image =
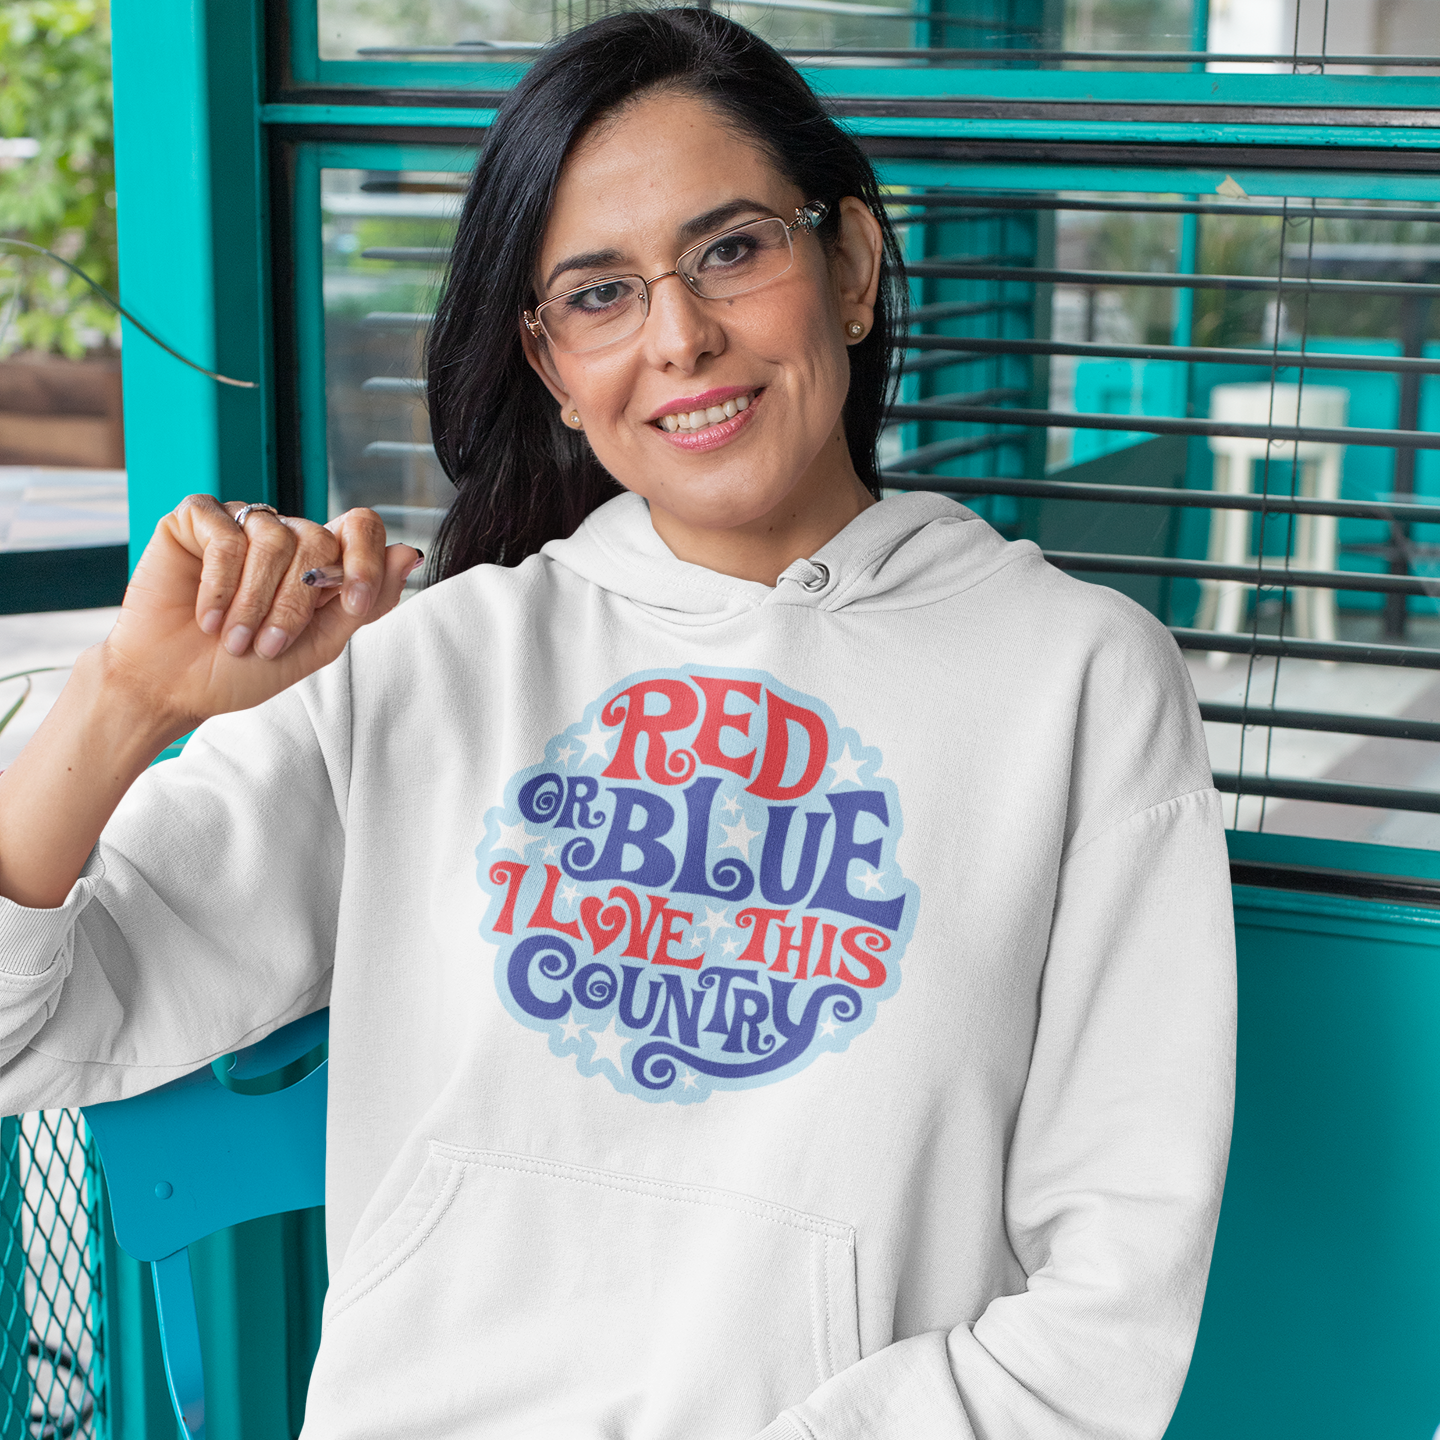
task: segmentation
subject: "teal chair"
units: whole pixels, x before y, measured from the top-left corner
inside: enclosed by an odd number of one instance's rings
[[[257,1044],[153,1090],[124,1100],[85,1107],[83,1112],[103,1166],[118,1244],[133,1257],[151,1264],[168,1385],[182,1432],[192,1440],[205,1440],[205,1400],[198,1325],[187,1246],[202,1237],[249,1219],[324,1204],[328,1010],[295,1021]]]

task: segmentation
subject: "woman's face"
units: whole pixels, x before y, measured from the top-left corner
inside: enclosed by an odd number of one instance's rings
[[[871,329],[879,271],[880,229],[860,200],[842,199],[840,242],[831,257],[813,233],[795,230],[792,268],[758,290],[728,299],[701,299],[676,275],[652,286],[648,319],[634,335],[581,354],[556,353],[525,333],[527,353],[567,418],[575,412],[599,461],[623,486],[647,498],[659,533],[765,527],[840,493],[860,492],[839,420],[849,384],[848,325]],[[661,93],[641,100],[583,140],[562,172],[534,281],[542,301],[607,274],[661,275],[696,241],[748,221],[775,215],[791,222],[798,207],[825,197],[802,194],[758,149],[694,96]],[[689,429],[695,412],[725,408],[725,401],[748,403],[733,415]],[[669,430],[665,418],[684,414],[683,428]]]

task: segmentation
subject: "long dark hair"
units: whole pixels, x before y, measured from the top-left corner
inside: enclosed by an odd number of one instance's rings
[[[838,229],[838,200],[847,194],[865,200],[882,226],[885,255],[874,326],[850,351],[851,376],[843,424],[859,478],[878,496],[877,441],[888,396],[892,337],[903,302],[901,256],[870,163],[854,140],[829,117],[802,78],[775,50],[747,29],[718,14],[685,7],[617,13],[579,29],[545,50],[500,108],[470,185],[427,350],[429,410],[436,453],[459,493],[440,528],[431,574],[441,580],[482,562],[517,564],[551,539],[568,535],[597,507],[620,492],[583,437],[562,424],[558,408],[524,357],[519,333],[520,311],[535,303],[532,274],[565,156],[596,122],[642,92],[658,87],[694,94],[711,104],[767,152],[778,169],[809,199],[824,200],[832,207],[818,234],[832,245]]]

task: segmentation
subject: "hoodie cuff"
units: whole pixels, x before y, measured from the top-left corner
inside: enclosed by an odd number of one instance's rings
[[[807,1427],[803,1427],[787,1413],[782,1413],[752,1440],[812,1440],[812,1436]]]
[[[61,905],[53,908],[26,907],[0,896],[0,978],[36,979],[70,954],[76,920],[93,896],[96,887],[105,873],[98,847],[92,851],[84,869]]]

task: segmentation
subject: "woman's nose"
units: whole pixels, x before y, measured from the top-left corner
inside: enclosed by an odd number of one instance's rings
[[[703,356],[718,354],[724,349],[724,331],[712,304],[695,295],[680,275],[673,272],[651,283],[649,312],[644,329],[645,342],[655,363],[691,371]]]

